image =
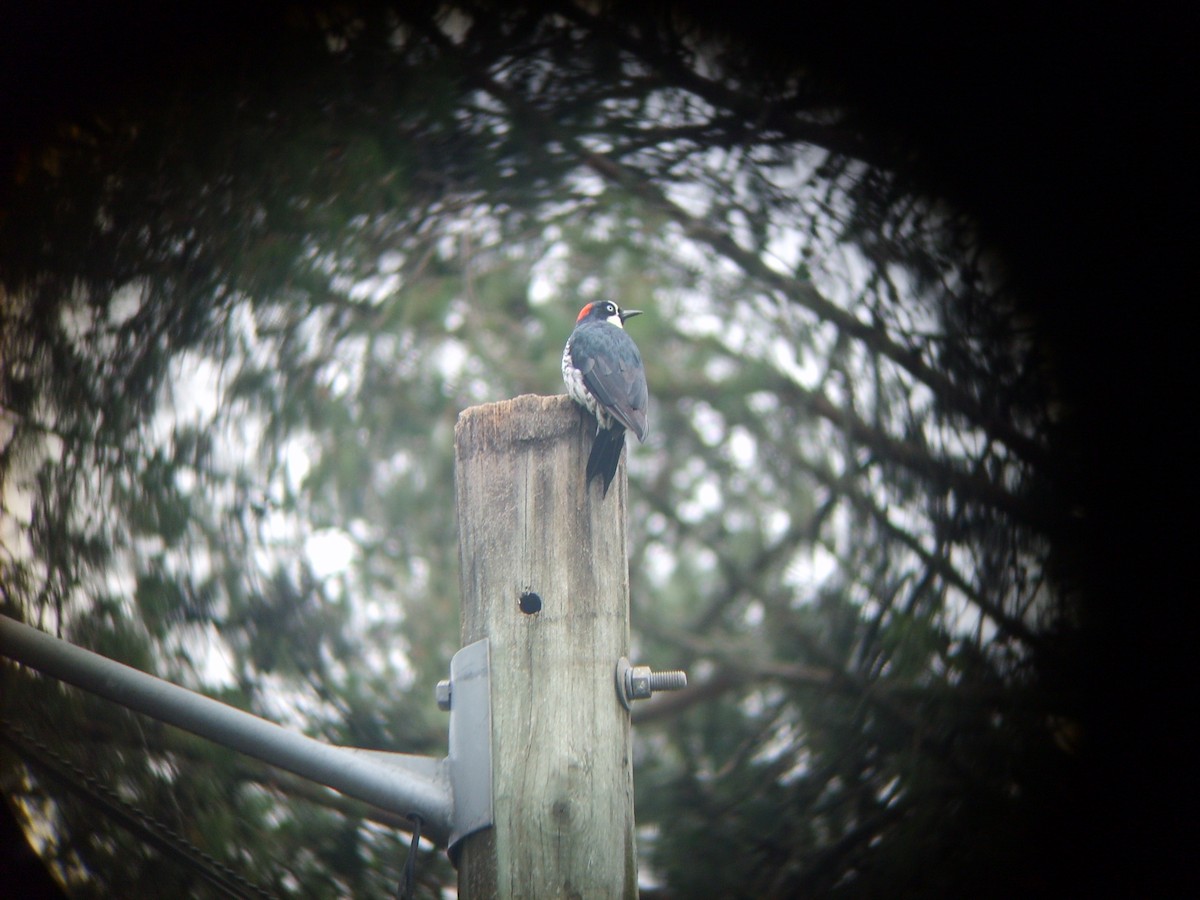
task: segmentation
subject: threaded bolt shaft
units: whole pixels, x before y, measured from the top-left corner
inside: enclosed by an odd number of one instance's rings
[[[671,670],[662,672],[651,672],[649,682],[651,691],[673,691],[683,689],[687,684],[687,677],[685,672],[678,670]]]

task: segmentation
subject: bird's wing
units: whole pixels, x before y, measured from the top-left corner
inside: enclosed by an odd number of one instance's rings
[[[623,339],[623,352],[610,359],[590,357],[585,360],[575,360],[582,373],[585,386],[610,413],[625,427],[635,433],[643,441],[647,433],[647,415],[648,391],[640,356],[634,343],[624,332],[618,330],[619,340]]]

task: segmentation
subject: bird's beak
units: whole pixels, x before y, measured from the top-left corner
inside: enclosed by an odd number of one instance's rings
[[[620,311],[620,318],[622,322],[626,321],[628,319],[641,314],[642,310],[626,309]]]

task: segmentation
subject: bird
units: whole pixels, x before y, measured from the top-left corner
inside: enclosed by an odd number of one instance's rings
[[[575,326],[565,345],[562,360],[562,372],[569,396],[597,419],[597,430],[587,464],[585,484],[589,486],[594,476],[602,477],[604,497],[618,468],[627,429],[644,441],[648,432],[647,410],[648,392],[642,359],[636,344],[624,329],[624,321],[641,314],[641,310],[623,309],[611,301],[588,302],[579,312]]]

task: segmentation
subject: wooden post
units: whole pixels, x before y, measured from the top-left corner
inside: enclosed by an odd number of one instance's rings
[[[603,499],[598,481],[586,488],[583,474],[595,424],[565,396],[528,396],[464,410],[456,427],[457,510],[460,540],[463,645],[487,636],[491,646],[494,827],[465,839],[459,861],[459,896],[467,900],[486,898],[632,898],[637,897],[630,722],[614,688],[618,658],[628,654],[629,616],[625,515],[626,488],[623,471]]]

